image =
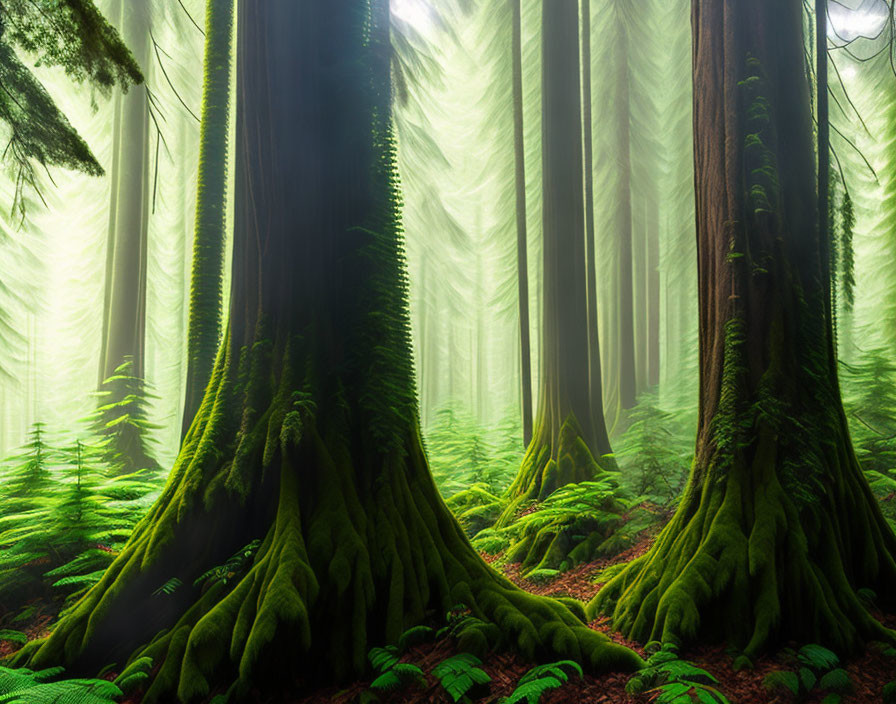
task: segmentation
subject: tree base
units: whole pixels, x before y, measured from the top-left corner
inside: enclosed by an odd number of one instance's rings
[[[323,678],[342,680],[364,674],[370,646],[396,641],[405,629],[462,603],[493,628],[469,629],[460,635],[460,648],[481,653],[496,645],[512,647],[531,660],[571,658],[597,671],[636,669],[642,662],[633,652],[589,629],[561,603],[523,592],[482,562],[443,503],[429,475],[416,433],[407,440],[407,455],[380,456],[385,466],[367,484],[360,480],[346,442],[331,438],[326,441],[311,427],[293,449],[284,448],[279,468],[274,517],[247,573],[233,585],[217,583],[170,619],[171,623],[131,658],[150,657],[158,667],[144,702],[171,701],[173,692],[182,703],[205,698],[215,685],[234,682],[237,695],[262,684],[276,662],[295,673],[297,662],[308,683]],[[144,576],[165,574],[157,565],[176,571],[179,564],[171,559],[183,537],[176,518],[183,496],[173,490],[174,478],[154,510],[101,580],[47,639],[20,652],[16,664],[38,667],[62,664],[81,670],[116,657],[107,644],[137,647],[145,614],[159,602],[151,593],[160,586]],[[207,520],[234,522],[233,515],[221,517],[214,509],[235,477],[228,475],[206,492]]]
[[[650,552],[632,562],[594,597],[586,609],[590,619],[599,613],[612,614],[614,627],[628,638],[642,642],[659,641],[680,644],[700,639],[731,642],[750,657],[782,641],[822,644],[843,655],[858,651],[869,640],[893,641],[896,634],[882,627],[868,612],[856,592],[863,587],[872,588],[892,605],[896,584],[895,544],[854,461],[830,474],[839,478],[818,501],[799,508],[779,481],[776,464],[776,439],[762,430],[752,465],[731,469],[725,482],[692,480],[675,515]]]

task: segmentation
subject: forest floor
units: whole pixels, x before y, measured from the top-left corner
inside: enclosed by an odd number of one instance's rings
[[[412,647],[401,656],[401,661],[419,666],[426,675],[425,685],[411,685],[387,695],[380,693],[376,699],[367,699],[371,680],[359,681],[347,687],[322,689],[301,698],[256,699],[251,704],[355,704],[366,701],[394,704],[430,704],[451,701],[431,672],[434,667],[457,652],[452,638],[442,639]],[[732,704],[822,704],[827,692],[813,692],[796,699],[788,693],[772,693],[762,683],[769,673],[788,668],[779,657],[767,656],[757,659],[752,670],[733,671],[733,655],[723,646],[699,645],[681,652],[681,658],[714,675],[719,681],[718,688]],[[632,547],[617,556],[580,565],[552,579],[536,583],[522,578],[519,564],[502,565],[498,556],[482,555],[487,561],[496,565],[510,580],[531,593],[548,596],[568,596],[587,602],[603,585],[593,578],[609,566],[634,559],[650,549],[656,530],[646,531]],[[657,701],[660,693],[628,694],[625,690],[630,675],[611,673],[599,676],[571,677],[568,683],[542,696],[538,704],[650,704]],[[852,682],[853,692],[842,697],[842,704],[880,704],[883,686],[896,678],[896,661],[873,644],[862,656],[842,664]],[[513,693],[520,679],[534,664],[510,653],[491,653],[480,666],[491,679],[486,692],[472,700],[478,704],[496,704]],[[45,636],[55,618],[57,606],[36,600],[30,603],[27,624],[16,626],[31,639]],[[613,630],[608,617],[601,617],[587,625],[646,657],[642,645],[627,640]],[[0,660],[20,646],[4,640],[0,645]],[[896,629],[896,615],[876,614],[886,626]],[[130,697],[121,704],[138,704],[140,697]],[[0,630],[8,619],[0,614]]]
[[[733,668],[734,657],[725,646],[700,645],[681,652],[681,658],[714,675],[719,681],[718,688],[732,704],[822,704],[828,692],[817,691],[796,699],[787,692],[771,693],[762,680],[771,672],[788,669],[776,656],[765,656],[754,661],[754,669],[735,672]],[[531,593],[556,597],[568,596],[586,602],[604,585],[593,578],[611,565],[629,561],[645,553],[653,543],[657,530],[649,530],[628,550],[611,558],[599,560],[578,566],[549,581],[535,583],[521,577],[519,564],[500,565],[499,556],[483,555],[484,559],[500,568],[510,580]],[[585,675],[582,679],[573,676],[567,684],[542,696],[538,704],[646,704],[658,701],[660,693],[628,694],[625,689],[630,675],[611,673],[600,676]],[[883,648],[872,645],[862,656],[842,664],[852,681],[853,692],[842,697],[841,704],[880,704],[882,687],[896,678],[896,659],[883,653]],[[534,665],[513,654],[496,653],[489,656],[480,667],[491,677],[489,694],[473,700],[478,704],[496,704],[513,692],[519,680]],[[389,696],[380,696],[379,701],[397,704],[426,704],[450,701],[434,677],[428,674],[426,686],[406,689]],[[436,664],[456,653],[450,639],[411,648],[402,658],[402,662],[415,663],[427,674]],[[367,680],[338,691],[334,689],[323,690],[299,700],[294,704],[354,704],[371,683]],[[591,622],[588,626],[647,657],[641,644],[627,640],[613,630],[608,617],[601,617]],[[896,615],[875,614],[886,626],[896,630]]]

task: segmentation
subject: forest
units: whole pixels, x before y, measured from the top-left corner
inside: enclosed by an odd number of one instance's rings
[[[565,704],[896,704],[896,0],[0,0],[0,704]]]

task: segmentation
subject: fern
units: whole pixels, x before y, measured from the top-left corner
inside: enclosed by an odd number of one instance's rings
[[[396,663],[372,682],[369,688],[375,692],[386,692],[398,690],[411,684],[420,686],[425,685],[425,677],[420,667],[416,665],[408,663]]]
[[[0,632],[0,641],[6,641],[24,645],[28,640],[28,636],[24,633],[16,630],[2,629]]]
[[[690,704],[695,701],[705,704],[730,704],[728,698],[712,685],[718,684],[718,680],[707,671],[681,659],[674,644],[647,643],[646,650],[652,653],[646,662],[645,667],[630,679],[626,686],[626,691],[631,694],[648,693],[655,695],[657,704]]]
[[[261,544],[261,540],[255,539],[239,550],[221,565],[216,566],[206,571],[194,581],[194,586],[204,585],[206,588],[217,582],[225,584],[239,578],[247,572],[252,563],[254,556]]]
[[[173,577],[166,581],[166,582],[153,592],[153,596],[166,595],[170,595],[182,586],[183,586],[183,582],[178,577]]]
[[[560,687],[568,682],[571,674],[575,674],[582,679],[583,673],[580,665],[574,661],[564,660],[535,667],[531,669],[520,679],[514,692],[501,701],[505,704],[516,704],[523,702],[530,704],[537,704],[545,693]]]
[[[56,680],[63,672],[63,668],[55,668],[39,671],[24,669],[11,669],[0,667],[0,704],[114,704],[124,693],[114,684],[105,680]]]
[[[455,703],[462,701],[469,702],[468,693],[478,686],[487,685],[491,680],[490,676],[477,666],[482,663],[479,659],[469,653],[460,653],[441,662],[433,669],[432,673],[439,681],[442,687]]]
[[[379,673],[385,673],[393,667],[399,662],[398,649],[394,646],[389,646],[385,647],[375,647],[370,650],[368,654],[368,659],[375,671]]]

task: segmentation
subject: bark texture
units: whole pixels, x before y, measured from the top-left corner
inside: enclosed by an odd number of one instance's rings
[[[869,615],[856,591],[870,587],[891,608],[896,592],[896,538],[881,515],[853,452],[839,393],[830,317],[825,250],[818,215],[808,76],[803,50],[802,2],[798,0],[697,0],[693,2],[696,197],[700,328],[700,415],[694,468],[678,510],[649,553],[631,564],[595,597],[588,610],[610,613],[621,632],[638,640],[686,641],[697,639],[726,639],[751,655],[783,641],[823,643],[844,654],[870,639],[894,638]]]
[[[231,682],[237,701],[251,687],[285,683],[287,672],[301,682],[362,675],[369,647],[397,639],[405,629],[463,602],[482,622],[460,633],[460,647],[479,652],[500,641],[532,657],[578,659],[597,669],[638,667],[638,657],[589,629],[561,603],[521,592],[481,560],[440,498],[427,467],[417,422],[391,123],[389,12],[386,0],[333,0],[323,3],[288,0],[244,0],[238,4],[236,201],[232,292],[228,330],[205,396],[162,495],[106,574],[45,641],[20,652],[19,662],[37,666],[61,662],[80,670],[95,669],[124,652],[151,657],[158,667],[144,702],[199,701],[218,684]],[[196,577],[254,539],[261,542],[246,573],[202,590],[190,587]],[[173,575],[186,585],[162,601],[152,594]]]
[[[510,0],[512,7],[512,39],[511,43],[513,92],[515,180],[517,243],[517,264],[521,365],[521,399],[524,443],[528,445],[532,438],[533,426],[529,298],[528,273],[526,189],[522,65],[521,0]]]
[[[611,451],[599,397],[592,398],[589,376],[592,367],[589,352],[588,299],[586,278],[583,182],[583,152],[579,54],[579,10],[577,0],[544,0],[542,21],[543,83],[542,101],[543,125],[543,254],[544,276],[541,391],[534,433],[518,474],[509,491],[511,500],[499,523],[509,522],[524,501],[542,499],[564,484],[592,479],[602,471],[595,459]]]
[[[182,434],[186,435],[201,402],[213,368],[221,334],[221,309],[226,235],[225,230],[227,199],[228,155],[232,62],[233,0],[207,0],[206,7],[203,98],[201,118],[197,202],[194,231],[187,358],[188,362]]]

